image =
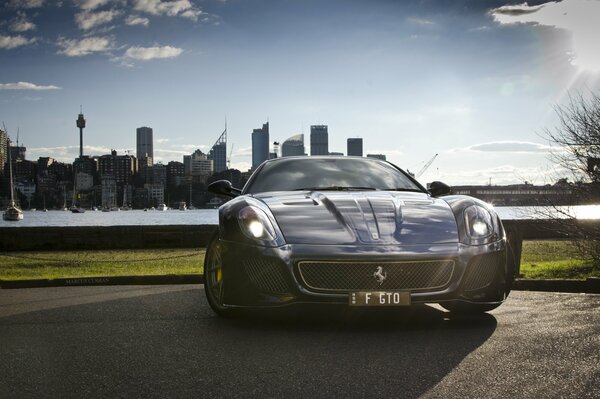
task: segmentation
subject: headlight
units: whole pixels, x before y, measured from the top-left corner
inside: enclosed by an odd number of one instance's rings
[[[494,235],[495,231],[493,220],[489,211],[481,206],[477,205],[473,205],[468,207],[464,210],[465,224],[468,236],[474,240],[481,240]]]
[[[274,241],[276,237],[275,229],[265,212],[258,208],[253,206],[246,206],[240,210],[238,219],[242,232],[248,237],[255,240],[268,241]]]

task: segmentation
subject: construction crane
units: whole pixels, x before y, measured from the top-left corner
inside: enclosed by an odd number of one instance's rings
[[[234,143],[232,143],[231,146],[229,153],[229,155],[227,159],[227,168],[230,169],[231,169],[231,158],[234,146]]]
[[[416,172],[415,178],[419,178],[431,165],[437,157],[439,155],[436,153],[421,169],[417,174]]]

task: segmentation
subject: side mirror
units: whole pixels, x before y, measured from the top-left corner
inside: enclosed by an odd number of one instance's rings
[[[431,196],[436,197],[445,195],[453,193],[451,187],[442,182],[438,181],[435,181],[429,184],[429,191],[431,195]]]
[[[214,194],[222,195],[230,197],[236,197],[241,194],[241,190],[232,186],[231,182],[227,180],[219,180],[210,184],[207,188],[208,191]]]

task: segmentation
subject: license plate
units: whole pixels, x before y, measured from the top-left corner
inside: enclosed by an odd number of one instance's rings
[[[351,292],[349,296],[349,306],[407,306],[411,304],[410,292],[406,291],[387,292],[385,291],[360,291],[356,292]]]

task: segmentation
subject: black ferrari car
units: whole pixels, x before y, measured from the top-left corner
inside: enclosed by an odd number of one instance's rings
[[[243,189],[232,187],[230,181],[220,180],[208,186],[210,192],[234,198],[220,207],[218,230],[208,244],[205,260],[205,290],[209,304],[216,313],[225,316],[240,309],[275,307],[306,303],[337,304],[354,307],[408,306],[412,304],[436,303],[453,312],[484,312],[498,307],[508,295],[514,276],[514,267],[501,221],[489,204],[468,196],[450,195],[450,187],[435,181],[428,190],[408,174],[391,163],[371,158],[327,156],[274,158],[261,164],[252,175]]]

